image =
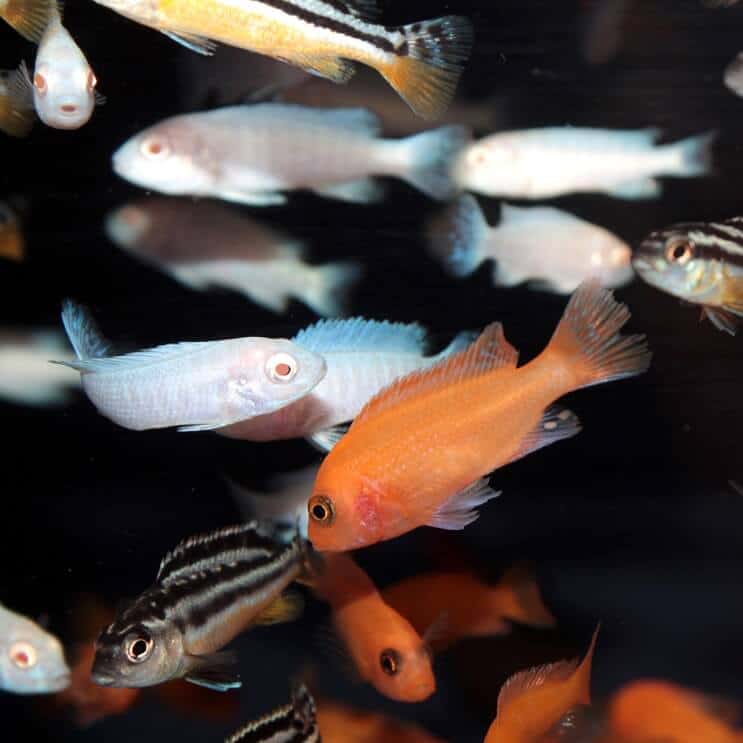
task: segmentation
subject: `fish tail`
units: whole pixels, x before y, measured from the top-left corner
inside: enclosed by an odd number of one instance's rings
[[[494,589],[494,597],[499,600],[503,605],[500,612],[505,618],[534,627],[555,627],[556,621],[543,602],[534,571],[529,565],[520,564],[512,567],[506,571]]]
[[[473,26],[467,18],[459,16],[448,16],[407,25],[400,29],[404,35],[404,40],[397,50],[394,62],[379,68],[379,71],[416,114],[427,119],[436,119],[442,115],[452,100],[465,62],[469,58],[473,42]]]
[[[646,371],[650,365],[651,357],[644,335],[623,336],[618,333],[632,315],[627,306],[614,300],[612,292],[603,288],[595,278],[581,284],[571,297],[563,316],[545,352],[561,357],[571,378],[570,389],[576,389],[637,375]]]
[[[8,0],[2,11],[2,17],[19,33],[31,42],[38,43],[41,39],[51,18],[57,11],[57,0]]]
[[[346,261],[324,265],[314,269],[309,281],[302,294],[302,298],[308,306],[321,316],[332,317],[343,315],[348,305],[350,290],[363,273],[361,265],[353,261]]]
[[[69,340],[79,360],[102,358],[108,356],[110,344],[100,332],[95,322],[87,309],[67,298],[63,303],[62,312],[62,321]]]
[[[477,201],[473,196],[466,194],[455,201],[437,218],[433,221],[429,230],[429,252],[443,263],[448,272],[455,276],[461,277],[472,273],[483,260],[482,247],[488,232],[488,224]]]
[[[714,131],[691,137],[666,147],[667,151],[673,156],[672,172],[677,175],[684,176],[697,176],[709,174],[713,167],[713,157],[712,146],[717,136],[717,132]]]
[[[459,191],[451,176],[452,167],[454,160],[468,142],[470,134],[466,127],[458,126],[449,126],[425,132],[402,140],[397,146],[404,148],[406,167],[400,175],[409,183],[432,198],[439,200],[446,200],[452,198]]]

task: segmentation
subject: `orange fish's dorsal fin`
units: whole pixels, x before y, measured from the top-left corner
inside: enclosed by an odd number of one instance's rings
[[[371,399],[356,418],[351,428],[369,418],[376,416],[410,398],[444,386],[482,375],[500,368],[510,367],[515,368],[518,360],[518,353],[505,338],[501,323],[492,323],[485,328],[476,341],[462,351],[447,358],[427,369],[410,374],[395,381]]]
[[[517,672],[506,681],[500,690],[497,702],[497,716],[501,715],[502,711],[517,699],[535,689],[550,683],[565,681],[573,675],[579,667],[580,662],[578,658],[566,660],[550,664],[543,665]]]

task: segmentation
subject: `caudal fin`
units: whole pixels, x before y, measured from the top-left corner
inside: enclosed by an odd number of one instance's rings
[[[109,343],[100,332],[95,322],[87,309],[69,299],[63,301],[62,316],[62,321],[69,340],[80,360],[103,358],[107,356],[109,351]]]
[[[50,20],[57,11],[57,0],[8,0],[1,12],[0,16],[18,32],[31,42],[38,43],[43,35]]]
[[[405,40],[397,51],[398,55],[390,65],[379,68],[380,72],[416,114],[427,119],[436,119],[442,115],[452,100],[465,62],[469,57],[473,42],[473,28],[469,19],[459,16],[448,16],[401,27]]]
[[[350,291],[357,280],[361,277],[363,270],[360,264],[352,261],[326,264],[315,269],[311,278],[302,294],[301,299],[318,314],[328,317],[334,317],[344,315],[347,309]]]
[[[713,161],[712,145],[718,135],[715,131],[688,138],[680,142],[668,146],[675,156],[674,174],[687,177],[705,175],[712,171]]]
[[[458,199],[431,223],[429,230],[429,252],[441,261],[448,272],[455,276],[464,276],[473,272],[483,259],[482,246],[488,232],[488,225],[476,199],[467,193]]]
[[[652,355],[648,349],[644,335],[622,336],[618,333],[632,315],[626,305],[616,302],[611,291],[602,288],[597,280],[593,279],[581,284],[572,296],[546,351],[560,356],[573,374],[572,390],[637,375],[646,371],[649,367]]]

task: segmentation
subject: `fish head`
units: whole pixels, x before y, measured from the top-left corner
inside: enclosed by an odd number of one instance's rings
[[[128,139],[112,156],[113,170],[121,177],[139,186],[168,194],[187,194],[196,195],[207,193],[213,185],[217,174],[210,165],[209,150],[199,133],[189,125],[185,117],[177,117],[163,121]]]
[[[741,51],[725,69],[723,78],[726,87],[738,96],[743,96],[743,53]]]
[[[41,62],[35,67],[33,79],[33,88],[34,104],[39,117],[48,126],[59,129],[77,129],[87,123],[93,112],[96,103],[95,90],[97,80],[93,72],[87,64],[73,64]]]
[[[529,184],[528,169],[520,167],[523,156],[516,140],[508,134],[498,134],[475,142],[466,147],[456,160],[454,166],[454,177],[458,184],[467,189],[482,193],[500,193],[504,194],[528,192]]]
[[[152,219],[146,208],[142,205],[134,203],[117,208],[105,217],[104,229],[109,240],[120,247],[136,252],[139,244],[145,239],[152,228]]]
[[[231,415],[235,416],[235,420],[241,420],[275,411],[306,395],[324,378],[327,370],[325,358],[286,339],[248,338],[239,340],[235,345],[235,359],[229,367],[227,381],[227,397]]]
[[[14,624],[8,632],[0,639],[0,687],[21,694],[55,693],[64,689],[70,684],[70,670],[66,663],[62,646],[58,639],[43,630],[32,622],[24,620]]]
[[[432,666],[432,656],[424,642],[411,626],[403,618],[398,616],[400,623],[390,624],[396,631],[390,633],[390,637],[374,638],[381,643],[381,648],[375,653],[376,657],[370,681],[379,692],[387,697],[397,701],[409,703],[423,701],[432,695],[436,689],[436,681]]]
[[[632,264],[632,251],[626,243],[607,231],[601,230],[595,233],[589,245],[589,260],[591,276],[597,278],[605,288],[614,288],[622,286],[630,282],[634,275]]]

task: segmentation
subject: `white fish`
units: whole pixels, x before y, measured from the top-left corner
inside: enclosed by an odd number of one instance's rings
[[[66,688],[70,681],[70,671],[66,663],[62,646],[57,638],[44,630],[33,621],[0,605],[0,689],[17,694],[44,694],[57,692]]]
[[[496,286],[512,286],[529,280],[542,289],[565,294],[573,292],[582,281],[596,277],[604,287],[615,288],[628,283],[633,277],[631,248],[617,236],[601,227],[583,220],[567,212],[551,207],[521,208],[502,204],[500,224],[490,227],[474,196],[464,195],[431,225],[431,250],[454,276],[463,276],[471,273],[488,258],[496,261],[492,277]]]
[[[291,298],[298,298],[320,315],[343,315],[350,288],[361,273],[361,265],[351,261],[312,266],[303,260],[304,246],[298,241],[215,202],[157,197],[150,197],[118,208],[106,218],[105,228],[109,238],[119,246],[155,264],[178,281],[192,288],[202,290],[211,286],[219,286],[238,291],[259,304],[276,312],[286,312]]]
[[[64,304],[62,319],[69,338],[78,356],[78,361],[60,362],[81,372],[83,388],[100,413],[123,427],[138,430],[176,426],[182,431],[210,430],[255,416],[275,411],[305,395],[315,387],[325,374],[326,366],[322,357],[286,339],[242,338],[219,341],[170,344],[120,356],[106,356],[106,343],[84,310],[68,300]]]
[[[437,356],[424,356],[427,343],[425,330],[419,325],[368,320],[363,318],[351,318],[346,320],[323,320],[301,331],[292,339],[300,348],[322,355],[327,365],[326,376],[309,395],[275,413],[261,416],[221,429],[220,433],[233,438],[261,441],[306,437],[321,450],[328,451],[346,431],[343,425],[349,423],[372,397],[399,377],[436,363],[449,354],[459,351],[473,340],[473,333],[461,333]]]
[[[660,176],[692,177],[707,174],[711,165],[710,147],[715,133],[708,133],[671,144],[658,146],[654,144],[660,133],[657,129],[631,130],[610,130],[563,127],[497,133],[473,143],[459,157],[454,168],[454,178],[463,189],[486,195],[530,199],[550,198],[573,192],[601,192],[618,198],[637,199],[658,197],[662,187],[656,179]]]
[[[729,90],[739,97],[743,97],[743,52],[739,52],[733,60],[729,63],[725,69],[723,79],[726,86]]]
[[[455,192],[448,173],[451,163],[467,141],[467,130],[461,127],[445,127],[401,140],[379,139],[379,122],[375,115],[364,109],[316,109],[286,104],[264,103],[230,107],[169,118],[132,137],[113,154],[113,168],[118,175],[142,187],[173,195],[211,196],[220,199],[259,206],[282,204],[287,198],[280,192],[296,189],[310,189],[323,196],[360,203],[379,200],[381,193],[372,176],[395,176],[403,179],[435,198],[447,199]]]
[[[95,91],[97,80],[85,56],[61,22],[60,14],[55,9],[39,45],[35,63],[32,85],[35,109],[42,122],[51,127],[59,129],[77,129],[88,123],[96,104],[101,104],[106,100]]]

